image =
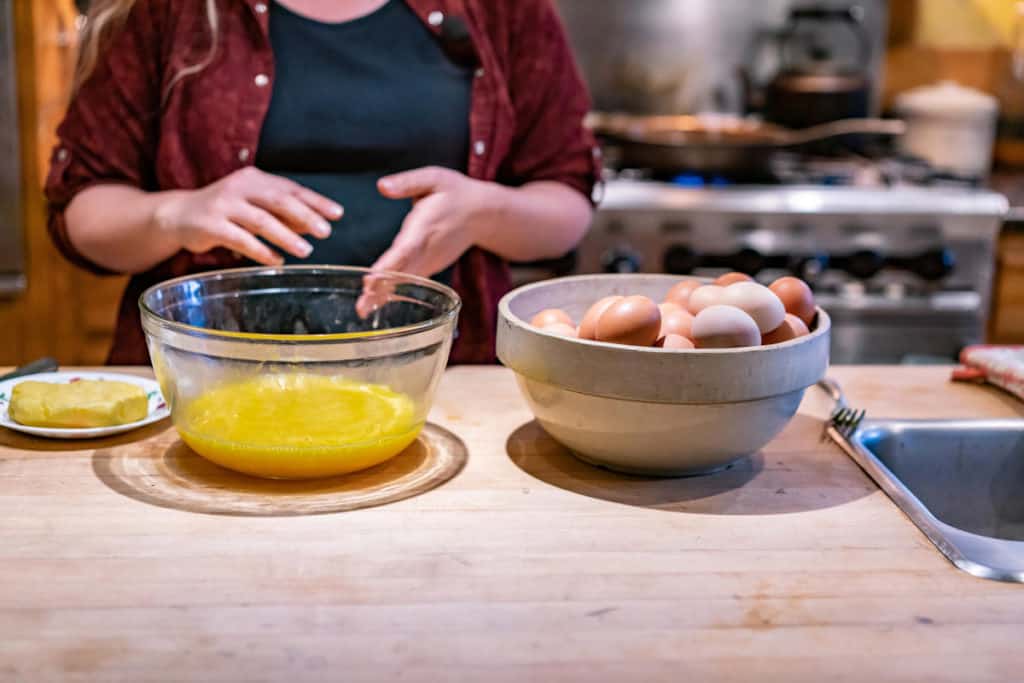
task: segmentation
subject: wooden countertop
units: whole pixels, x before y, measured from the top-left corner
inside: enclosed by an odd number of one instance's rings
[[[166,485],[152,464],[176,450],[177,435],[167,423],[129,437],[90,443],[37,442],[0,428],[0,680],[67,681],[543,680],[1018,681],[1024,668],[1024,586],[979,580],[955,569],[846,456],[818,439],[827,402],[811,389],[799,414],[783,434],[758,455],[720,475],[684,480],[645,480],[619,476],[579,464],[535,427],[508,371],[500,368],[458,368],[446,373],[431,420],[459,437],[468,449],[468,463],[457,476],[434,490],[386,506],[329,514],[260,517],[204,513],[145,495]],[[993,389],[947,383],[948,368],[833,368],[852,400],[878,417],[1021,417],[1024,407]],[[138,466],[115,471],[113,460]]]

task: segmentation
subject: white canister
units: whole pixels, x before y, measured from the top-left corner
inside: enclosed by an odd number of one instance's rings
[[[898,143],[903,152],[924,159],[939,169],[974,177],[986,177],[991,165],[998,110],[997,99],[979,91],[947,81],[934,85],[918,87],[902,93],[895,98],[894,109],[907,122],[907,130]]]

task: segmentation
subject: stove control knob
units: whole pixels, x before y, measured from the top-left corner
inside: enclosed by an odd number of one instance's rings
[[[878,252],[870,250],[859,250],[841,259],[842,269],[857,278],[863,280],[870,279],[879,273],[885,265],[885,259],[883,255]]]
[[[619,273],[623,274],[632,273],[636,273],[640,271],[640,258],[634,253],[623,248],[617,248],[608,252],[602,260],[603,270],[607,273]]]
[[[692,249],[687,246],[678,244],[668,248],[665,252],[663,258],[663,269],[665,273],[677,275],[686,275],[691,273],[696,269],[699,264],[699,255]]]
[[[934,281],[940,280],[952,273],[955,267],[955,256],[949,248],[936,248],[924,252],[909,260],[908,269],[925,280]]]
[[[759,252],[751,248],[746,247],[728,257],[728,264],[733,270],[753,276],[765,268],[765,257]]]
[[[829,268],[830,264],[827,254],[814,254],[795,257],[790,261],[789,269],[792,274],[797,277],[807,281],[813,281],[817,279],[821,273]]]

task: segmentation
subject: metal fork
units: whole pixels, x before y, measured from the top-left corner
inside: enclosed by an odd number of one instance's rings
[[[845,438],[849,438],[855,433],[866,414],[865,410],[858,410],[848,407],[837,407],[833,412],[830,418],[830,425]]]
[[[866,411],[853,408],[848,404],[840,386],[836,381],[829,378],[823,378],[818,384],[835,402],[835,407],[826,425],[826,436],[830,427],[847,440],[857,429],[866,415]]]

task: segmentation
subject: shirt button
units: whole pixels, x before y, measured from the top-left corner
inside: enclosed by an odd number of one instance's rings
[[[254,79],[255,85],[262,88],[269,84],[269,77],[265,74],[260,74],[256,75]]]
[[[478,156],[483,156],[486,151],[486,146],[485,142],[481,140],[476,140],[478,141],[474,142],[473,149],[474,154]]]
[[[57,161],[63,162],[67,160],[69,155],[68,150],[64,148],[60,148],[57,152]]]
[[[254,9],[257,13],[262,14],[266,13],[269,7],[264,3],[261,2],[254,5]]]
[[[485,72],[484,68],[480,67],[475,70],[475,74],[474,74],[476,78],[480,78],[484,77],[485,73]]]
[[[438,27],[443,23],[444,19],[444,14],[439,11],[433,11],[429,13],[427,20],[429,24],[434,27]]]
[[[244,163],[248,161],[250,157],[251,153],[248,148],[243,148],[239,150],[238,155],[239,160]]]

